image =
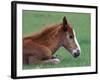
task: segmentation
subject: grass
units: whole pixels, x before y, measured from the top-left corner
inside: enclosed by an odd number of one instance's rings
[[[91,18],[89,13],[73,13],[65,12],[67,13],[63,12],[49,12],[31,11],[23,10],[23,19],[22,17],[23,25],[23,37],[25,36],[32,35],[32,33],[37,32],[38,32],[42,29],[48,25],[52,24],[56,24],[57,23],[62,22],[63,15],[64,17],[65,15],[72,26],[75,30],[78,42],[79,42],[81,49],[81,53],[80,57],[76,58],[75,58],[68,52],[67,51],[67,50],[62,47],[55,53],[61,61],[59,64],[35,64],[27,65],[23,65],[23,69],[29,69],[46,68],[55,68],[70,67],[74,67],[87,66],[91,65],[91,59],[90,55],[91,57],[90,46],[91,46],[90,39],[90,33],[91,35],[90,29],[91,31],[90,26],[91,26],[90,23]]]

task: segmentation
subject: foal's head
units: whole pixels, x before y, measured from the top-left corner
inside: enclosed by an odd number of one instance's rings
[[[63,26],[62,26],[64,33],[64,37],[62,43],[62,44],[64,47],[65,48],[75,57],[78,57],[80,54],[80,47],[77,41],[76,36],[74,31],[67,21],[66,17],[64,17],[63,20]]]

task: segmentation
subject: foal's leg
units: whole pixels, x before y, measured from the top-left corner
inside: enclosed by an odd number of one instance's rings
[[[43,63],[51,63],[56,64],[60,63],[60,60],[58,58],[54,58],[52,59],[44,60]]]
[[[46,47],[43,47],[44,52],[45,56],[44,55],[44,60],[42,60],[42,63],[49,63],[58,64],[60,61],[58,58],[53,56],[51,51]]]
[[[28,64],[35,64],[40,62],[41,61],[37,58],[33,56],[30,56],[28,60]]]
[[[60,63],[60,59],[55,56],[52,56],[51,58],[44,60],[43,59],[43,63],[51,63],[56,64]]]

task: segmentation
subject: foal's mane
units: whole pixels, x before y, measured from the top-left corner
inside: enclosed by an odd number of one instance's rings
[[[41,32],[40,33],[41,36],[48,35],[53,34],[51,33],[56,33],[61,25],[62,24],[54,24],[56,25],[49,26],[46,28]]]
[[[32,38],[33,40],[42,39],[40,38],[44,39],[42,38],[48,38],[54,36],[55,36],[59,29],[59,27],[60,29],[62,24],[60,23],[61,24],[57,24],[48,26],[40,32],[37,33],[32,35],[33,36],[26,37],[23,39]]]

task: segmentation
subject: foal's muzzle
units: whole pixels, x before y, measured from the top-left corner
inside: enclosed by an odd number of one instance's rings
[[[80,50],[76,50],[73,52],[73,55],[76,59],[80,54]]]

